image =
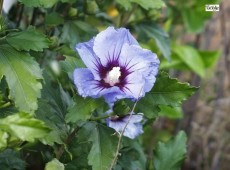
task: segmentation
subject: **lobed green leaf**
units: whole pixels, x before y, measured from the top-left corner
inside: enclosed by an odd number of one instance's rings
[[[149,118],[155,118],[160,110],[158,105],[164,105],[174,107],[180,106],[182,102],[192,95],[197,89],[196,87],[189,86],[189,84],[187,83],[182,83],[180,82],[176,79],[170,78],[167,73],[163,72],[160,72],[154,85],[153,89],[148,93],[147,93],[145,97],[141,99],[140,100],[137,105],[137,108],[138,112],[142,112],[143,113]]]
[[[5,75],[6,79],[7,82],[10,89],[10,96],[15,100],[15,104],[19,109],[21,111],[32,113],[37,109],[37,100],[40,96],[40,91],[42,87],[41,82],[40,84],[39,79],[42,79],[42,74],[37,62],[34,61],[32,57],[31,57],[25,53],[17,51],[8,45],[1,45],[0,48],[0,75]]]
[[[186,143],[187,139],[186,134],[182,131],[181,131],[177,134],[178,135],[165,143],[159,142],[154,152],[154,157],[153,159],[155,170],[180,170],[181,168],[182,163],[185,158],[186,150]]]
[[[45,35],[37,31],[36,31],[34,27],[28,27],[28,29],[20,32],[15,32],[9,33],[6,37],[7,42],[16,49],[19,50],[23,50],[27,51],[31,50],[38,51],[43,51],[44,48],[48,48],[50,43],[48,39],[45,36]]]
[[[90,141],[93,143],[92,147],[88,156],[88,161],[89,165],[92,165],[92,169],[95,170],[108,170],[110,167],[115,156],[116,151],[117,147],[118,140],[117,136],[113,135],[114,134],[114,130],[111,130],[113,129],[107,127],[100,124],[96,124],[93,126],[95,126],[90,137]]]
[[[45,126],[44,122],[41,121],[32,117],[32,115],[27,113],[20,113],[9,116],[5,117],[7,118],[0,119],[0,128],[12,135],[17,137],[18,138],[23,141],[27,141],[32,142],[36,139],[42,138],[47,135],[50,130],[47,126]]]

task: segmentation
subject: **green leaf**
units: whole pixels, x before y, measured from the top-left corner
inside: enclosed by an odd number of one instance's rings
[[[0,169],[3,170],[25,170],[26,164],[24,160],[23,160],[19,157],[19,153],[11,149],[7,149],[2,152],[0,152]]]
[[[130,10],[132,6],[130,1],[118,0],[115,1],[126,9],[124,10]]]
[[[153,88],[149,93],[147,93],[145,97],[140,100],[137,104],[137,108],[138,112],[141,112],[145,114],[148,118],[152,118],[156,117],[156,114],[160,111],[159,106],[160,105],[164,105],[174,107],[180,106],[182,102],[192,95],[197,89],[196,87],[189,86],[189,84],[187,83],[181,83],[176,79],[170,78],[167,73],[163,72],[160,72],[158,76]]]
[[[55,157],[54,159],[46,164],[45,169],[46,170],[64,170],[65,169],[63,164],[60,162],[59,163],[59,159],[58,161]]]
[[[7,138],[10,136],[7,134],[8,133],[1,130],[0,131],[0,150],[3,148],[7,147]]]
[[[62,16],[61,18],[61,15],[56,12],[53,12],[51,13],[47,15],[46,15],[45,19],[45,23],[48,25],[50,25],[54,26],[59,25],[64,23],[64,20]]]
[[[163,7],[164,5],[165,7],[165,3],[161,0],[130,0],[130,1],[138,4],[147,10],[151,8],[158,9]]]
[[[161,63],[160,68],[163,69],[171,69],[171,68],[179,70],[192,70],[179,56],[173,53],[171,56],[171,62],[169,62],[165,60],[161,61]],[[221,56],[220,51],[198,51],[199,54],[203,62],[204,66],[205,69],[212,68],[215,66],[218,61],[219,57]]]
[[[61,144],[67,136],[68,128],[67,130],[67,125],[65,121],[65,116],[67,112],[67,109],[71,101],[70,96],[63,89],[59,84],[54,84],[56,83],[52,82],[52,77],[47,74],[48,70],[47,69],[44,75],[44,80],[45,82],[44,87],[42,90],[42,97],[39,99],[38,104],[38,109],[36,113],[37,118],[43,120],[49,128],[53,129],[52,130],[49,135],[46,136],[42,142],[53,146],[54,142]]]
[[[159,142],[154,153],[154,164],[155,170],[180,170],[181,168],[182,163],[185,158],[186,150],[186,140],[187,142],[186,134],[182,131],[180,131],[175,138],[173,138],[167,142],[165,143]]]
[[[83,169],[87,170],[88,169],[92,169],[92,167],[88,165],[88,155],[92,147],[92,143],[88,140],[90,140],[89,138],[94,130],[95,126],[95,123],[91,122],[87,122],[80,128],[76,136],[68,147],[68,148],[71,153],[73,157],[70,160],[65,167],[66,170],[75,170],[79,169],[79,170]]]
[[[202,59],[197,50],[189,46],[175,46],[173,49],[173,50],[184,63],[193,71],[199,75],[199,76],[204,77],[205,73],[205,67]]]
[[[85,121],[86,120],[90,118],[92,114],[92,112],[98,108],[103,106],[103,99],[84,98],[83,98],[79,96],[76,96],[74,101],[70,107],[68,108],[68,112],[65,119],[66,119],[67,122],[71,122],[73,123],[78,121],[81,120]]]
[[[161,72],[158,76],[154,86],[152,90],[149,94],[150,95],[154,98],[154,103],[160,105],[165,105],[174,107],[175,106],[180,106],[182,102],[192,95],[195,91],[196,93],[197,88],[189,85],[188,83],[182,83],[178,81],[178,80],[174,78],[170,78],[167,73],[163,72]]]
[[[97,31],[94,27],[85,22],[79,21],[74,21],[69,22],[66,22],[64,25],[61,37],[61,40],[65,43],[71,44],[70,45],[71,48],[75,48],[75,45],[80,42],[88,40],[93,36],[96,35]]]
[[[49,1],[45,0],[18,0],[21,2],[25,4],[26,6],[31,7],[42,7],[49,8],[53,6],[54,4],[58,2],[58,0],[47,0]]]
[[[41,121],[32,117],[32,115],[27,113],[20,113],[9,116],[5,117],[7,118],[0,119],[0,128],[12,135],[15,136],[23,141],[26,141],[33,142],[35,139],[42,138],[50,132],[50,130],[45,126],[44,122]]]
[[[45,35],[37,31],[36,31],[34,27],[29,27],[28,29],[24,31],[18,32],[9,33],[6,38],[7,42],[12,46],[18,50],[23,50],[27,51],[31,50],[38,51],[43,51],[44,48],[48,48],[50,43],[48,39],[45,36]]]
[[[118,162],[114,169],[117,170],[120,168],[120,169],[125,170],[144,170],[146,169],[146,165],[147,159],[146,161],[146,156],[143,149],[141,144],[136,140],[131,139],[127,138],[123,138],[123,144],[121,149],[120,152],[121,155],[119,157]]]
[[[219,4],[218,0],[201,0],[203,1],[198,0],[194,0],[189,6],[189,2],[186,7],[184,4],[183,6],[182,4],[180,9],[183,19],[183,21],[188,31],[198,33],[202,32],[205,26],[205,22],[209,19],[210,19],[213,14],[212,12],[204,12],[205,8],[205,5],[210,4]],[[198,16],[200,17],[197,17]]]
[[[108,170],[110,167],[115,156],[118,140],[117,136],[113,135],[114,134],[114,130],[105,126],[99,124],[95,124],[95,127],[91,134],[90,139],[91,140],[93,144],[92,147],[88,156],[88,161],[89,165],[92,165],[92,169],[95,170]]]
[[[25,53],[16,51],[11,47],[7,45],[1,45],[0,48],[0,74],[5,75],[6,79],[7,82],[10,89],[10,96],[15,100],[15,104],[19,109],[21,111],[32,113],[37,109],[37,98],[40,97],[40,90],[42,87],[41,83],[37,80],[42,79],[42,74],[37,62],[34,61],[32,57],[29,56]]]
[[[176,119],[181,118],[183,117],[183,113],[181,107],[173,107],[162,105],[159,106],[160,108],[159,116],[163,116],[167,117],[171,119]]]
[[[154,39],[155,40],[158,47],[162,53],[164,57],[168,60],[170,60],[171,52],[170,42],[168,34],[162,30],[159,26],[154,23],[143,23],[137,26],[136,25],[136,30],[139,34],[139,38],[140,37],[145,40],[152,39]]]
[[[76,57],[66,56],[65,54],[65,60],[60,62],[61,67],[63,71],[69,74],[73,74],[74,70],[77,68],[81,67],[85,67],[85,66],[81,59],[80,59]]]
[[[183,70],[187,70],[191,71],[191,69],[179,58],[176,54],[172,53],[171,57],[171,61],[166,60],[162,60],[160,65],[160,69],[170,69]]]
[[[219,57],[221,56],[220,51],[198,51],[203,61],[205,68],[211,68],[215,66],[218,61]]]

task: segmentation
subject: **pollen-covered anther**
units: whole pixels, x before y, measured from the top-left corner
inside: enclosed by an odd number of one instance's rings
[[[119,78],[121,75],[120,67],[113,67],[112,70],[110,70],[107,74],[107,75],[104,79],[104,81],[110,85],[111,86],[113,86],[117,83],[119,83]]]

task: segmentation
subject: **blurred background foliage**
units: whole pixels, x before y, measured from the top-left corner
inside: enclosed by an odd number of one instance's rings
[[[141,46],[151,50],[157,54],[161,62],[160,68],[172,76],[188,82],[195,86],[200,86],[200,90],[182,106],[172,107],[161,105],[157,108],[146,108],[155,122],[146,122],[151,126],[145,126],[145,132],[142,136],[142,146],[137,142],[131,143],[129,139],[124,140],[124,145],[121,151],[121,157],[115,169],[153,169],[151,159],[153,155],[152,150],[156,147],[157,141],[166,141],[181,129],[185,130],[188,135],[188,155],[182,169],[187,170],[201,169],[208,170],[228,170],[230,157],[229,136],[230,129],[229,125],[230,101],[229,93],[230,81],[230,62],[229,57],[230,37],[229,32],[230,28],[229,17],[230,4],[228,0],[188,0],[185,4],[184,0],[48,0],[20,0],[13,4],[12,8],[3,8],[3,16],[0,20],[1,37],[0,44],[7,42],[8,46],[1,46],[2,62],[0,70],[8,75],[1,80],[0,89],[0,115],[1,119],[0,126],[14,121],[20,118],[19,125],[29,126],[26,122],[31,122],[33,128],[27,133],[34,134],[29,139],[27,135],[18,134],[14,127],[5,127],[11,133],[7,134],[0,129],[1,142],[0,148],[8,147],[13,149],[6,149],[0,153],[0,161],[1,169],[22,169],[26,166],[30,169],[43,169],[46,163],[53,159],[53,153],[65,164],[67,169],[91,169],[86,161],[92,143],[85,145],[86,138],[96,125],[92,123],[79,130],[77,139],[70,143],[71,137],[69,133],[76,120],[86,120],[90,118],[89,113],[101,106],[97,113],[101,113],[108,108],[99,101],[85,101],[76,105],[77,98],[71,99],[75,91],[71,82],[73,70],[77,67],[85,67],[74,49],[75,44],[88,40],[109,26],[124,27],[128,28],[137,39]],[[180,140],[185,141],[183,134],[179,134],[163,147],[168,148],[167,153],[155,150],[154,156],[158,157],[173,154],[176,149],[175,141]],[[220,4],[220,12],[205,12],[205,4]],[[56,159],[46,165],[48,170],[54,167],[62,167]],[[4,69],[4,63],[8,62],[20,74],[16,75],[12,70]],[[37,118],[45,122],[49,129],[42,122],[22,112],[33,112]],[[50,136],[46,136],[40,141],[33,141],[37,138],[42,138],[44,132],[48,132]],[[185,94],[190,90],[185,85],[180,85]],[[23,83],[21,87],[17,87],[17,82],[13,81],[13,77]],[[21,61],[14,61],[12,56],[19,56]],[[154,167],[158,170],[167,170],[167,167]],[[140,107],[144,108],[147,100],[140,103]],[[122,152],[129,153],[123,160]],[[180,94],[179,102],[183,101],[184,96]],[[72,114],[76,110],[84,114]],[[165,87],[169,81],[163,76],[165,80]],[[19,108],[22,113],[15,115]],[[158,159],[154,159],[154,164],[157,164]],[[127,163],[131,163],[130,167],[126,167]],[[10,141],[7,135],[12,135]],[[9,45],[13,49],[9,52]],[[53,145],[52,149],[47,145]],[[179,154],[183,155],[183,149]],[[23,142],[24,140],[34,143]],[[33,55],[34,59],[28,57]],[[10,1],[5,0],[4,4]],[[29,90],[30,95],[26,96]],[[159,114],[160,118],[154,115]],[[0,73],[0,78],[4,77]]]

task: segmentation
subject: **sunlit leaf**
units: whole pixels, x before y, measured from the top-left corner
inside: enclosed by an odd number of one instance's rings
[[[27,30],[19,32],[13,32],[8,34],[6,38],[7,42],[12,46],[18,50],[23,50],[27,51],[31,50],[38,51],[43,51],[44,48],[48,48],[50,43],[48,39],[45,36],[45,35],[37,31],[36,31],[34,27],[29,27]]]
[[[7,138],[10,136],[7,134],[8,133],[0,130],[0,151],[3,147],[4,149],[7,145]]]
[[[6,79],[7,82],[10,89],[10,95],[15,101],[16,106],[18,107],[20,111],[28,112],[29,113],[33,113],[37,108],[37,98],[40,97],[40,90],[42,87],[41,82],[40,84],[39,79],[42,79],[41,71],[38,65],[38,63],[33,60],[33,58],[26,54],[21,52],[19,52],[7,45],[1,45],[0,48],[0,74],[5,75]]]
[[[60,162],[59,163],[59,159],[58,161],[56,158],[46,164],[45,169],[46,170],[64,170],[65,169],[63,164]]]
[[[33,118],[31,114],[23,113],[20,113],[12,115],[5,117],[7,118],[0,119],[0,128],[9,133],[10,134],[15,136],[23,141],[28,141],[33,142],[35,139],[42,138],[46,135],[47,135],[50,130],[45,126],[44,122],[41,121],[37,119]]]
[[[204,77],[205,73],[205,67],[202,59],[197,50],[189,46],[175,46],[173,49],[173,50],[184,63],[193,71],[199,75],[199,76]]]
[[[187,139],[186,134],[182,131],[181,131],[177,134],[178,135],[165,143],[159,142],[154,152],[153,163],[154,161],[154,166],[156,170],[180,170],[181,168],[182,163],[185,158],[186,150],[186,143]]]

